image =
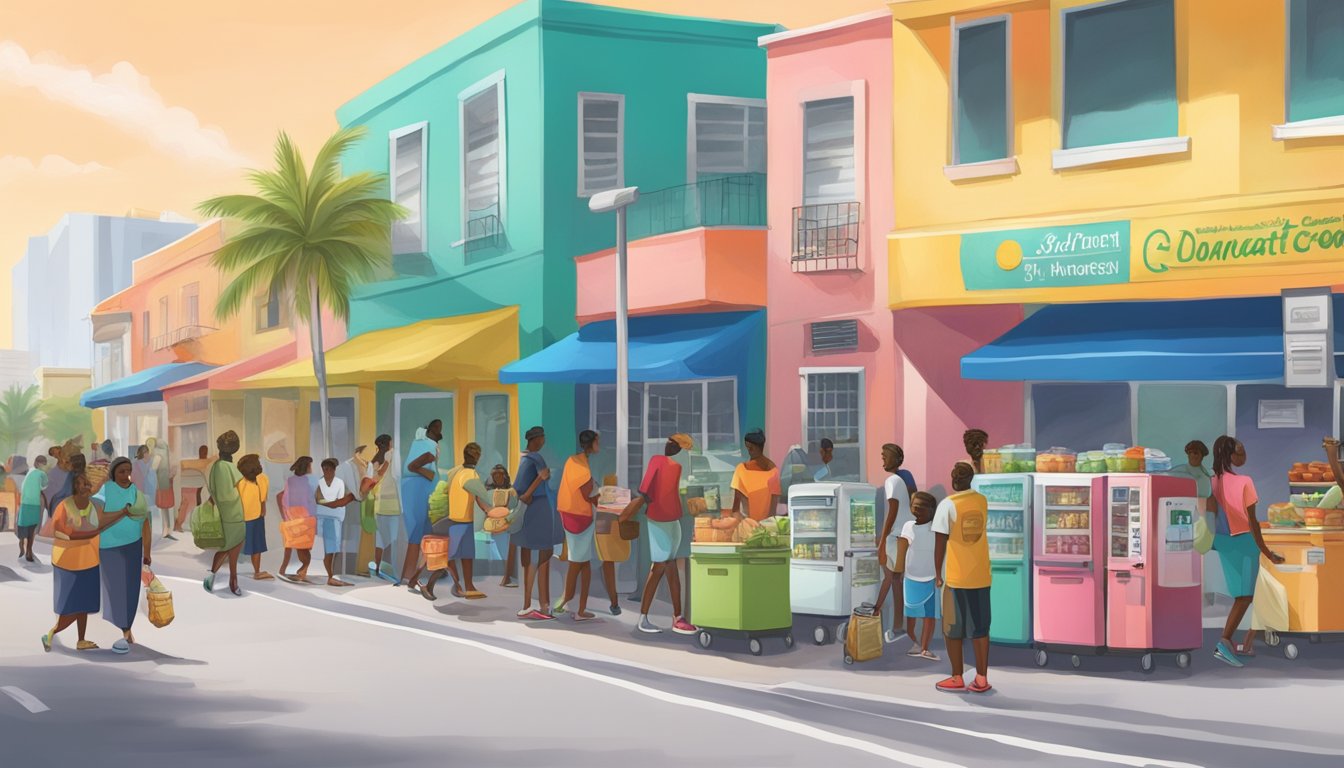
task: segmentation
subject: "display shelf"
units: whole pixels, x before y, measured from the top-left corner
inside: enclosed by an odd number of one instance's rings
[[[1290,481],[1290,488],[1328,488],[1336,486],[1337,482],[1298,482]]]
[[[1079,534],[1090,533],[1091,529],[1089,528],[1054,528],[1047,526],[1045,530],[1047,534],[1051,535],[1058,534]]]
[[[834,531],[827,532],[823,531],[793,531],[793,537],[797,539],[817,539],[822,538],[831,539],[835,539],[838,534]]]
[[[1046,504],[1046,511],[1091,511],[1091,505],[1077,505],[1073,506],[1063,505],[1058,505]]]

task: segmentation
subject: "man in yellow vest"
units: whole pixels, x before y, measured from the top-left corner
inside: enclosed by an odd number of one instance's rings
[[[946,692],[988,692],[991,688],[987,679],[989,646],[991,565],[987,534],[987,499],[970,487],[976,470],[969,462],[957,462],[951,473],[953,493],[938,505],[933,522],[935,537],[935,570],[938,588],[943,588],[943,618],[945,639],[952,672],[950,677],[938,683],[936,689]],[[971,639],[975,654],[976,678],[968,687],[963,680],[963,640]]]
[[[466,444],[463,450],[463,463],[449,471],[446,476],[448,503],[449,566],[455,585],[453,591],[455,597],[470,599],[480,599],[487,596],[475,588],[473,581],[475,550],[474,516],[477,505],[483,512],[491,509],[491,497],[475,468],[483,451],[476,442]],[[433,573],[422,593],[427,599],[434,600],[433,586],[445,571]],[[461,561],[462,581],[458,581],[457,564]]]

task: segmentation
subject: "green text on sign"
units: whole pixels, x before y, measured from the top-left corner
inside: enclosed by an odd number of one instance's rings
[[[1130,238],[1130,222],[1120,221],[1061,227],[1048,227],[962,235],[959,260],[966,290],[993,290],[1103,285],[1129,282]]]

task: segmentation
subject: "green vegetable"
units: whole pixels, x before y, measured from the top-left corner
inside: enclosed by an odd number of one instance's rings
[[[780,536],[789,536],[790,526],[789,518],[785,517],[776,517],[776,523],[777,531]]]

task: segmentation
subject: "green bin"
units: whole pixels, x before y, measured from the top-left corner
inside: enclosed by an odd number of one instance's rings
[[[744,549],[722,546],[713,547],[693,545],[691,557],[692,623],[701,628],[753,632],[790,629],[792,625],[789,580],[790,551],[786,548],[766,549]]]

